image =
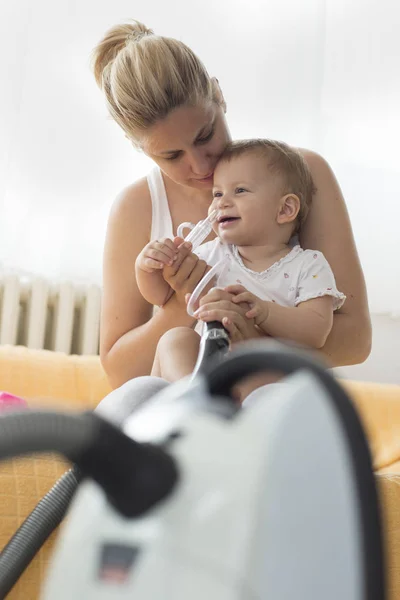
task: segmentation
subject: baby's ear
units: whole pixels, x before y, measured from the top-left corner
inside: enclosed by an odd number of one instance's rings
[[[290,223],[294,221],[297,217],[300,209],[300,200],[298,196],[294,194],[287,194],[281,198],[279,203],[277,215],[277,222],[280,224]]]

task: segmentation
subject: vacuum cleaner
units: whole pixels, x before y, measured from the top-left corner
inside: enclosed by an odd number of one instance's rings
[[[307,353],[270,340],[244,344],[228,353],[226,335],[219,324],[212,324],[202,340],[205,359],[198,362],[195,375],[170,385],[134,409],[119,426],[92,412],[79,415],[37,412],[6,415],[0,418],[0,459],[33,452],[58,451],[75,465],[67,476],[71,491],[50,527],[61,518],[77,485],[81,481],[71,503],[46,580],[42,600],[120,600],[129,598],[171,600],[265,600],[385,600],[384,556],[379,504],[367,441],[355,408],[336,379]],[[263,387],[256,402],[243,409],[237,403],[231,390],[244,378],[263,371],[280,372],[285,376],[279,383]],[[3,587],[4,571],[11,572],[0,556],[0,583]]]

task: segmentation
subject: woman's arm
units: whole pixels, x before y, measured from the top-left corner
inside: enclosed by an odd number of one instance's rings
[[[165,332],[175,326],[190,325],[195,321],[188,316],[184,304],[175,293],[164,307],[152,316],[153,307],[142,298],[136,282],[135,271],[135,261],[141,250],[149,241],[151,226],[151,202],[146,181],[142,180],[123,191],[114,204],[109,219],[104,250],[103,273],[103,294],[101,320],[100,353],[102,364],[113,387],[118,387],[133,377],[150,374],[158,341]]]
[[[300,239],[302,247],[321,251],[329,263],[334,273],[338,289],[346,295],[346,302],[342,308],[334,314],[333,327],[322,350],[331,365],[336,366],[355,364],[365,361],[370,352],[372,335],[365,282],[355,244],[350,221],[343,196],[337,181],[327,162],[319,155],[307,150],[299,149],[310,167],[314,183],[317,190],[308,216],[300,235]]]

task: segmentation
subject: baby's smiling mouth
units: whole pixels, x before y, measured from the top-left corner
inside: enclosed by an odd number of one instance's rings
[[[217,219],[218,224],[226,222],[229,222],[240,219],[237,217],[226,215],[219,215]]]

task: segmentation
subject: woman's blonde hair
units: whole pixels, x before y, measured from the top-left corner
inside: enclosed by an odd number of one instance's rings
[[[140,136],[157,121],[164,118],[174,109],[183,105],[195,105],[202,101],[213,100],[218,102],[218,97],[216,81],[212,80],[201,61],[183,42],[170,38],[156,35],[138,20],[111,28],[93,51],[93,71],[98,85],[104,91],[110,114],[132,141],[137,143]]]

